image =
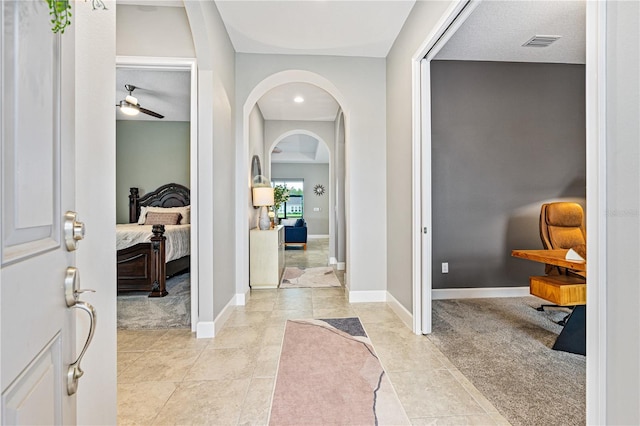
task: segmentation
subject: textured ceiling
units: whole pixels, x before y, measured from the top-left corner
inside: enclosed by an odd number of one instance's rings
[[[585,19],[586,5],[584,1],[483,1],[440,51],[434,59],[451,60],[564,63],[585,64]],[[548,47],[523,47],[522,45],[535,35],[553,35],[562,37]]]
[[[258,101],[258,105],[265,120],[291,120],[314,121],[334,121],[337,115],[339,106],[335,99],[326,91],[316,86],[305,83],[291,83],[276,87],[268,92]],[[294,97],[301,96],[305,101],[301,103],[294,102]]]

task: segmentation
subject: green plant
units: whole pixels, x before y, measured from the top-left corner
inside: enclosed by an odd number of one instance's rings
[[[274,211],[277,212],[282,204],[288,201],[290,196],[290,190],[283,184],[274,186]]]
[[[71,23],[71,7],[70,0],[45,0],[49,6],[51,19],[52,31],[55,33],[64,33],[65,28],[67,28]]]

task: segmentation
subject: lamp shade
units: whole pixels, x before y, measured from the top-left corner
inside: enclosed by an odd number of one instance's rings
[[[257,207],[260,206],[272,206],[274,203],[274,191],[272,187],[254,187],[253,190],[253,205]]]

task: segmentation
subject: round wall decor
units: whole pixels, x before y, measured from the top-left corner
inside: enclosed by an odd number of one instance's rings
[[[320,196],[324,195],[325,191],[325,187],[323,185],[319,184],[318,184],[314,186],[313,191],[315,195]]]

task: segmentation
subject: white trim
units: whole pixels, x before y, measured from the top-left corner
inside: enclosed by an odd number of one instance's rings
[[[412,200],[412,247],[413,269],[412,273],[413,289],[413,331],[417,334],[427,334],[431,332],[431,242],[431,214],[430,154],[431,150],[430,103],[421,100],[430,97],[429,62],[462,24],[477,6],[480,2],[471,2],[467,0],[458,0],[450,5],[424,42],[412,57],[412,120],[413,124],[412,147],[412,181],[413,185]],[[428,169],[424,170],[423,164],[429,164]],[[426,64],[422,66],[422,59],[426,59]],[[423,228],[427,228],[427,234],[423,233]],[[423,196],[428,191],[429,196]]]
[[[391,293],[387,292],[387,303],[389,306],[409,329],[412,329],[413,320],[413,316]]]
[[[331,265],[337,265],[337,263],[338,263],[336,258],[334,257],[330,257],[329,260],[328,264]]]
[[[606,151],[606,12],[607,2],[586,2],[586,122],[587,212],[593,212],[587,215],[587,228],[588,232],[587,247],[591,261],[587,264],[589,304],[587,312],[586,361],[586,424],[606,424],[607,405],[606,380],[607,349],[606,246]]]
[[[199,203],[198,190],[198,81],[197,60],[193,58],[161,57],[121,56],[116,56],[116,68],[130,68],[156,70],[185,70],[190,72],[190,191],[191,209],[190,286],[191,310],[191,331],[196,331],[199,317],[199,278],[198,273],[199,269],[198,254],[199,229],[198,225],[199,221],[198,209]]]
[[[349,291],[349,303],[359,303],[382,302],[387,302],[387,290],[381,290],[379,291]]]
[[[458,299],[479,298],[496,298],[517,297],[530,296],[529,286],[524,287],[503,287],[481,288],[462,288],[440,289],[432,289],[432,300]]]
[[[214,323],[214,336],[218,334],[222,329],[227,321],[231,316],[235,309],[236,303],[236,297],[232,297],[227,304],[222,310],[219,315],[215,318]]]
[[[328,238],[331,236],[328,234],[310,234],[306,237],[309,239],[317,239],[324,238]]]
[[[211,338],[215,337],[215,322],[198,322],[196,328],[196,338]]]
[[[237,293],[235,297],[235,305],[238,306],[245,306],[248,301],[249,301],[250,297],[250,290],[248,290],[244,293]]]
[[[337,270],[341,270],[342,271],[346,270],[346,262],[338,262],[336,265]]]

